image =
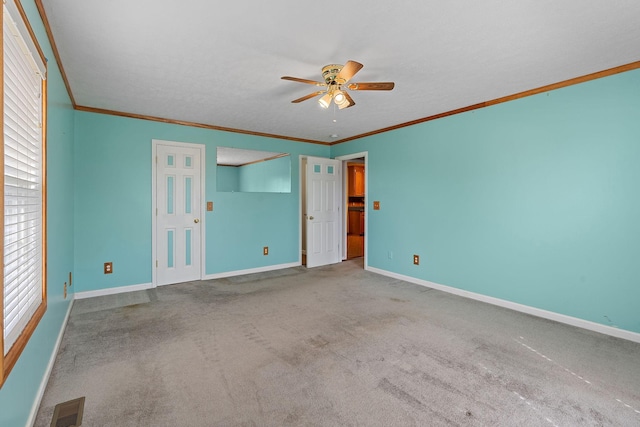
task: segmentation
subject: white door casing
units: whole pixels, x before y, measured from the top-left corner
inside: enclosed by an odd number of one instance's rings
[[[313,267],[340,262],[342,257],[340,247],[341,240],[342,172],[342,162],[337,160],[307,156],[306,177],[306,258],[307,267]]]
[[[204,179],[204,146],[199,145],[153,140],[154,160],[154,220],[154,285],[163,285],[202,279],[204,228],[202,206]]]

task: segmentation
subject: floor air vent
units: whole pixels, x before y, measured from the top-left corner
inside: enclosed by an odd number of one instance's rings
[[[82,421],[83,412],[85,397],[80,398],[61,403],[55,406],[52,422],[50,427],[76,427],[81,425]]]

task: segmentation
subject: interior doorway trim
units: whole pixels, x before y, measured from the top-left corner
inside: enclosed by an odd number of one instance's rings
[[[368,269],[368,235],[369,237],[368,226],[369,219],[368,208],[369,204],[368,193],[369,168],[368,163],[368,151],[334,157],[337,160],[341,160],[343,165],[343,171],[347,170],[347,162],[350,160],[364,158],[365,172],[365,188],[364,192],[365,196],[365,209],[364,252],[364,270]],[[342,235],[343,241],[343,252],[342,257],[344,261],[347,257],[347,225],[348,205],[347,172],[343,173],[343,205],[345,208],[343,211],[343,231]]]
[[[307,155],[299,155],[299,194],[298,201],[299,199],[298,228],[299,244],[298,257],[299,255],[298,261],[300,265],[303,265],[303,255],[306,256],[306,249],[303,245],[304,241],[303,236],[303,207],[304,199],[303,195],[305,195],[306,189],[305,172]]]
[[[200,270],[199,275],[201,280],[204,279],[206,271],[206,215],[205,206],[206,194],[205,190],[206,174],[206,146],[202,144],[152,139],[152,154],[151,158],[152,166],[152,207],[151,211],[152,221],[152,287],[157,287],[157,270],[156,266],[157,254],[157,215],[156,217],[157,191],[157,163],[156,161],[158,145],[171,146],[185,148],[198,149],[200,156],[200,215]]]

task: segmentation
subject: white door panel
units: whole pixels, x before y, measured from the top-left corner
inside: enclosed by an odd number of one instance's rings
[[[156,284],[161,285],[201,279],[201,223],[200,219],[201,209],[201,167],[200,148],[158,144],[156,148],[156,225],[155,229],[156,253]]]
[[[308,157],[306,172],[306,224],[307,230],[306,253],[307,267],[312,267],[341,262],[340,240],[341,224],[341,162],[337,160],[322,158]]]

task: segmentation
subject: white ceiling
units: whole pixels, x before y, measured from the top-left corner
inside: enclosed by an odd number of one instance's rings
[[[438,1],[434,0],[313,2],[301,0],[228,0],[41,0],[76,104],[75,105],[328,143],[633,62],[640,60],[640,0],[534,0]],[[365,65],[352,82],[395,81],[395,89],[389,92],[365,91],[350,92],[357,105],[343,110],[320,108],[315,98],[295,105],[291,101],[318,89],[313,86],[279,79],[285,75],[321,81],[321,69],[325,64],[358,61]]]

